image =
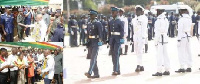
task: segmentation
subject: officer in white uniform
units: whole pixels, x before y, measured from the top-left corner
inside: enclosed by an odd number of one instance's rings
[[[189,14],[187,9],[185,8],[183,8],[179,10],[182,17],[179,19],[178,24],[178,44],[177,42],[178,46],[177,44],[178,48],[178,54],[180,65],[180,69],[174,72],[180,73],[189,72],[193,71],[191,69],[192,65],[192,61],[190,43],[191,42],[190,37],[192,35],[190,35],[192,24],[192,20],[190,15]],[[186,67],[188,69],[183,69]]]
[[[134,48],[136,52],[137,58],[137,67],[135,71],[137,72],[144,71],[144,67],[142,65],[142,59],[143,49],[145,42],[145,36],[146,38],[145,34],[147,30],[148,18],[143,14],[144,10],[144,8],[139,5],[138,5],[135,7],[136,11],[136,17],[132,20],[134,31],[134,37],[133,39],[134,43],[134,47],[136,48]]]
[[[166,13],[163,8],[159,8],[158,10],[157,8],[157,16],[158,16],[156,21],[155,22],[155,45],[157,48],[157,73],[151,75],[154,76],[159,76],[166,75],[170,75],[169,69],[170,65],[170,63],[167,50],[168,37],[167,35],[169,26],[169,22],[165,15]],[[163,74],[162,71],[163,66],[165,68],[165,72]]]
[[[128,47],[127,37],[128,35],[128,18],[124,16],[124,12],[125,12],[123,8],[119,8],[119,17],[122,22],[123,22],[124,26],[124,44],[121,45],[121,49],[124,50],[124,45],[125,47],[124,55],[127,55]],[[121,53],[122,55],[123,50]]]

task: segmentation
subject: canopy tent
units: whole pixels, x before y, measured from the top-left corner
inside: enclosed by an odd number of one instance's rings
[[[62,48],[63,46],[62,47],[62,42],[55,43],[41,42],[2,42],[1,41],[0,46],[11,47],[29,47],[34,48],[47,49],[51,49]]]
[[[0,5],[15,5],[13,6],[18,5],[48,5],[49,0],[0,0]]]

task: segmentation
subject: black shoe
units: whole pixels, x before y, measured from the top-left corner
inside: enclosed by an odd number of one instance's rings
[[[162,74],[165,75],[170,75],[170,72],[168,71],[166,71]]]
[[[142,66],[140,66],[140,71],[144,71],[144,67]]]
[[[88,77],[86,78],[91,78],[91,74],[90,74],[86,72],[85,75],[86,76]]]
[[[200,54],[197,55],[200,56]]]
[[[189,72],[193,71],[190,69],[192,68],[188,68],[184,71]]]
[[[112,75],[120,75],[120,72],[113,72]]]
[[[154,76],[162,76],[162,73],[157,72],[157,73],[151,75]]]
[[[185,69],[178,69],[179,70],[174,72],[178,73],[185,73]]]
[[[136,67],[135,72],[140,72],[140,65],[137,65],[137,69]]]
[[[99,78],[101,76],[97,75],[93,75],[95,76],[91,76],[91,78]]]

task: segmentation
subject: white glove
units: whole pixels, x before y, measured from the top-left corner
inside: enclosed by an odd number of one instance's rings
[[[75,32],[71,31],[71,34],[74,35],[74,33]]]

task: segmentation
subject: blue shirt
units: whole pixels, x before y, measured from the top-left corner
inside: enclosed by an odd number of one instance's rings
[[[64,38],[64,34],[65,28],[62,26],[58,25],[55,31],[54,32],[54,33],[51,39],[52,42],[63,42]]]
[[[31,18],[32,14],[30,12],[29,14],[26,18],[25,16],[24,23],[27,24],[31,24]],[[24,15],[26,15],[28,12],[29,11],[24,11]]]
[[[14,32],[14,24],[13,20],[14,22],[14,18],[13,14],[9,15],[6,14],[8,13],[3,13],[5,14],[1,16],[1,24],[5,25],[4,26],[5,31],[8,35],[9,34]]]

